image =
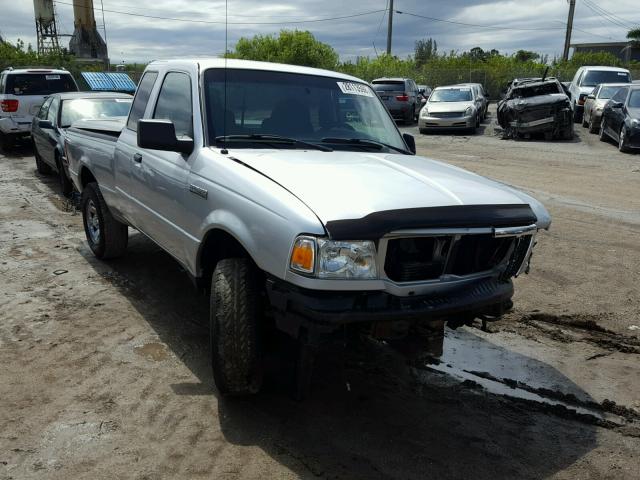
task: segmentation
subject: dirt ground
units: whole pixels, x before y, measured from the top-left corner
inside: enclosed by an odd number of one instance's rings
[[[516,279],[515,310],[484,332],[478,326],[448,330],[442,362],[436,365],[410,364],[383,344],[369,343],[352,352],[327,352],[319,363],[310,399],[300,404],[289,397],[289,368],[284,360],[273,359],[265,392],[252,399],[231,401],[220,398],[211,379],[207,353],[207,299],[196,292],[178,264],[142,235],[132,232],[126,257],[106,263],[94,259],[86,244],[79,214],[59,196],[55,178],[37,175],[31,150],[25,146],[0,159],[0,479],[193,478],[221,479],[310,478],[347,479],[638,479],[640,466],[640,155],[625,155],[576,126],[579,135],[573,142],[502,141],[487,122],[477,135],[418,135],[415,127],[403,128],[416,133],[419,154],[446,161],[525,189],[543,201],[553,215],[552,229],[539,237],[530,275]]]

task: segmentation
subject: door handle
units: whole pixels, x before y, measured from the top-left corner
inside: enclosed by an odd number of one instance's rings
[[[137,153],[133,155],[133,160],[137,163],[141,163],[142,161],[142,155],[138,153]]]

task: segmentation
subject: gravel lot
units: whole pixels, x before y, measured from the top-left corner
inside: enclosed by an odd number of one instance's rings
[[[328,352],[319,364],[311,399],[301,404],[290,399],[287,359],[274,357],[267,390],[254,399],[229,401],[219,397],[212,382],[207,359],[207,299],[197,294],[177,263],[143,236],[132,232],[127,256],[107,264],[94,259],[84,240],[80,216],[57,193],[55,178],[38,176],[30,148],[22,147],[0,161],[0,479],[131,478],[135,479],[194,478],[223,479],[286,478],[376,479],[479,478],[638,479],[640,462],[640,155],[626,155],[576,126],[578,137],[573,142],[501,141],[488,121],[477,135],[418,135],[416,127],[402,127],[416,135],[419,154],[445,161],[525,189],[544,201],[553,216],[552,230],[540,236],[531,274],[516,280],[515,310],[484,332],[477,326],[448,331],[442,364],[409,366],[399,355],[378,344],[363,345],[357,352]]]

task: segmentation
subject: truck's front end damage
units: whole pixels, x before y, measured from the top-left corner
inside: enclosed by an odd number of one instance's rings
[[[340,290],[341,286],[358,280],[335,281],[333,290],[315,290],[312,282],[325,260],[319,246],[313,252],[314,263],[309,269],[309,289],[273,278],[267,280],[267,291],[278,327],[297,338],[301,331],[316,337],[340,333],[347,329],[388,341],[423,338],[423,352],[433,357],[441,356],[445,324],[453,328],[473,322],[477,317],[484,320],[498,318],[512,307],[511,298],[514,292],[512,278],[528,270],[538,228],[536,216],[528,205],[486,205],[480,206],[440,207],[375,213],[361,219],[330,222],[326,225],[328,233],[338,239],[355,238],[376,238],[372,242],[375,253],[375,278],[359,281],[360,290]],[[364,262],[356,251],[353,261],[356,265]],[[337,250],[328,254],[335,258],[342,254]],[[346,240],[341,248],[349,248]]]
[[[556,138],[569,139],[573,136],[573,120],[570,100],[561,90],[558,81],[554,80],[525,82],[511,88],[503,101],[498,103],[498,121],[503,130],[505,138],[517,138],[534,134],[544,134],[546,139]]]

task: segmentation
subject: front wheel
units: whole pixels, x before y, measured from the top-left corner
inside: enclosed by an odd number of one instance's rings
[[[620,152],[624,153],[628,153],[629,149],[627,145],[626,135],[624,126],[623,126],[620,131],[619,136],[618,148]]]
[[[68,178],[61,160],[59,158],[56,163],[58,170],[58,177],[61,193],[64,196],[68,198],[73,190],[73,185],[70,179]]]
[[[597,133],[597,128],[594,123],[593,115],[591,115],[589,120],[588,129],[589,133]]]
[[[574,123],[581,123],[583,119],[583,112],[582,110],[578,110],[577,106],[574,105],[574,110],[573,117]]]
[[[606,122],[604,118],[602,118],[601,121],[599,132],[599,137],[600,141],[605,142],[609,141],[608,140],[606,132]]]
[[[115,258],[121,256],[126,249],[128,241],[128,226],[116,220],[111,214],[101,193],[97,183],[92,182],[85,187],[82,193],[82,198],[81,205],[83,216],[83,222],[87,240],[89,245],[95,256],[101,259],[106,259]]]
[[[39,153],[35,144],[34,142],[33,147],[36,166],[37,172],[43,175],[47,175],[51,173],[52,171],[50,166],[43,161]]]
[[[257,394],[262,386],[262,339],[261,330],[263,326],[259,278],[259,272],[249,258],[226,258],[218,262],[213,273],[210,300],[210,340],[212,369],[216,387],[221,394],[227,396],[237,396]]]

